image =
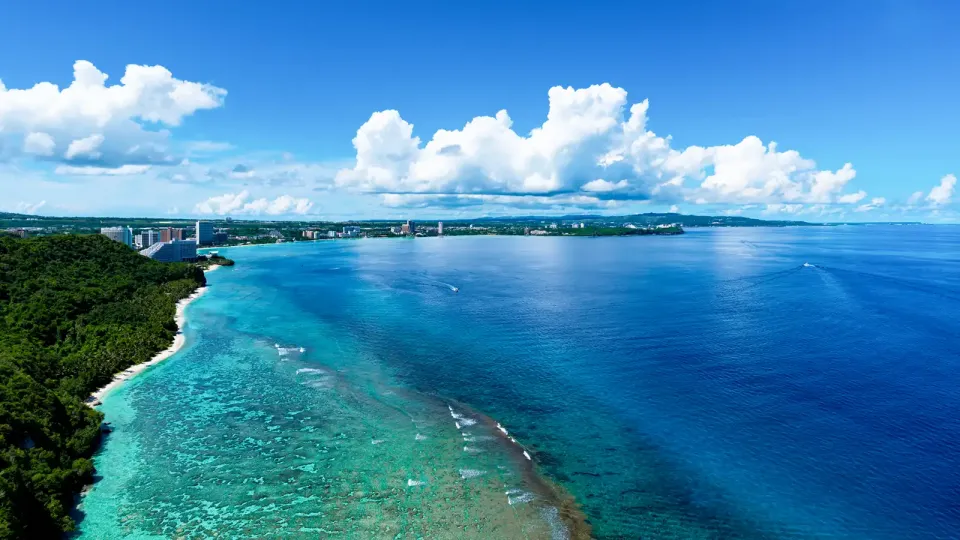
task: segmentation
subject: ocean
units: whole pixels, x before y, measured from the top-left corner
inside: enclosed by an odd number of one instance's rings
[[[609,238],[481,237],[351,240],[221,249],[238,264],[208,274],[209,292],[187,308],[186,347],[108,396],[101,407],[114,428],[95,458],[98,479],[79,506],[78,538],[260,537],[599,538],[955,538],[960,528],[960,226],[840,226],[797,228],[692,229],[682,236]]]

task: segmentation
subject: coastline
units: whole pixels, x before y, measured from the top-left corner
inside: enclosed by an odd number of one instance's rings
[[[203,286],[187,297],[177,302],[175,319],[178,329],[173,342],[168,348],[158,353],[148,361],[131,366],[125,370],[116,374],[110,382],[93,392],[85,401],[88,406],[93,407],[99,406],[104,398],[111,392],[150,367],[172,356],[182,348],[185,343],[185,336],[183,332],[186,321],[185,310],[188,305],[206,292],[209,286]],[[213,266],[206,271],[213,271],[220,266]]]

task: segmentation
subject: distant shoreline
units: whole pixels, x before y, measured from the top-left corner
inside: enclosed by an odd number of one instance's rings
[[[211,250],[215,251],[223,249],[245,248],[266,246],[293,245],[345,241],[368,240],[403,240],[420,239],[497,237],[518,238],[613,238],[646,237],[654,236],[659,237],[682,236],[686,232],[663,232],[661,233],[635,234],[602,234],[598,235],[580,234],[497,234],[493,233],[485,234],[459,234],[419,236],[365,236],[334,238],[327,238],[278,242],[267,242],[211,246],[197,249],[199,254],[205,254]],[[710,228],[734,228],[732,227],[709,227]],[[708,227],[700,227],[699,229],[707,229]]]
[[[199,288],[189,296],[177,302],[175,319],[178,329],[173,342],[168,348],[158,353],[148,361],[133,365],[123,371],[116,374],[110,382],[93,392],[84,402],[91,407],[96,407],[102,404],[102,400],[109,394],[150,367],[169,358],[179,351],[185,343],[184,329],[186,322],[185,308],[192,302],[206,293],[209,287],[205,286]],[[215,264],[204,272],[211,272],[220,267]]]

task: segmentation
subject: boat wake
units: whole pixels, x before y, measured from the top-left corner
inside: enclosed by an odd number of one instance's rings
[[[780,280],[806,268],[820,268],[809,263],[804,263],[787,269],[767,273],[724,280],[717,282],[725,288],[718,293],[721,295],[739,293],[775,281]]]
[[[918,292],[953,300],[960,301],[960,293],[956,292],[952,290],[939,287],[933,287],[907,279],[861,271],[827,266],[817,266],[817,268],[836,274],[842,275],[855,276],[862,278],[867,278],[879,282],[885,283],[889,286],[904,288]]]
[[[455,293],[459,293],[459,287],[449,283],[427,277],[423,277],[424,283],[428,283],[434,285],[439,285],[445,287],[451,291]]]

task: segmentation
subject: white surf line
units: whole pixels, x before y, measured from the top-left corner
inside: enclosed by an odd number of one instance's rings
[[[171,345],[166,349],[158,353],[148,361],[133,365],[122,372],[115,374],[111,381],[91,394],[84,402],[92,407],[98,406],[106,395],[123,385],[127,381],[135,377],[150,367],[169,358],[179,351],[185,344],[184,329],[187,321],[185,311],[187,306],[206,292],[209,288],[205,286],[199,288],[191,295],[177,302],[175,318],[178,330]]]
[[[465,427],[475,425],[477,421],[464,415],[459,413],[448,404],[448,409],[451,417],[455,419],[455,427],[459,430]],[[526,448],[520,443],[513,436],[509,435],[509,432],[501,423],[497,422],[496,427],[507,439],[519,447],[522,451],[523,455],[527,460],[532,462],[532,457]],[[460,431],[463,437],[465,442],[475,442],[483,439],[473,437],[470,433]],[[483,450],[468,446],[463,446],[463,452],[474,453],[482,452]]]

